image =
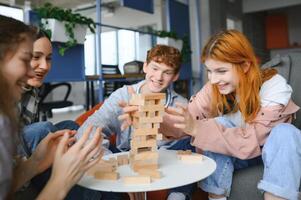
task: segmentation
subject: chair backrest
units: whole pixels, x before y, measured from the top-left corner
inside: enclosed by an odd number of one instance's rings
[[[277,69],[278,73],[285,77],[288,82],[291,86],[293,90],[292,98],[295,103],[299,106],[301,106],[301,91],[300,87],[301,83],[301,52],[289,52],[287,55],[283,56],[278,55],[273,58],[268,62],[263,65],[262,68],[266,68],[271,67]],[[300,109],[297,113],[297,117],[294,123],[298,128],[301,128],[301,112]]]

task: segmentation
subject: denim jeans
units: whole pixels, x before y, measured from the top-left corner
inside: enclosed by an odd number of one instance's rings
[[[215,160],[217,164],[216,171],[210,176],[200,182],[200,186],[204,191],[218,195],[224,195],[229,196],[232,183],[232,178],[234,170],[245,168],[263,162],[264,168],[264,172],[262,180],[259,182],[258,187],[261,191],[271,193],[275,195],[286,199],[297,200],[300,193],[298,192],[301,178],[301,131],[290,124],[283,123],[274,127],[271,131],[266,141],[262,150],[262,156],[247,160],[243,160],[233,157],[208,151],[204,152],[205,155]],[[233,124],[225,118],[219,117],[215,120],[226,127],[233,127]]]
[[[76,130],[80,127],[80,126],[73,121],[69,120],[65,120],[56,124],[55,125],[50,122],[46,121],[47,122],[39,122],[33,123],[24,127],[23,130],[22,137],[23,135],[24,142],[27,148],[27,153],[31,154],[36,148],[40,141],[48,135],[48,133],[52,132],[56,132],[56,131],[65,129]]]

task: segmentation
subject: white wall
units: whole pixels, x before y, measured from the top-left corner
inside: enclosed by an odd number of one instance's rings
[[[259,11],[268,10],[285,7],[301,4],[301,0],[243,0],[243,12],[246,13],[255,12]]]

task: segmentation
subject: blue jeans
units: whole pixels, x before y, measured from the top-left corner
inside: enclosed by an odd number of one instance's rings
[[[56,124],[55,125],[50,122],[46,121],[33,123],[24,127],[22,137],[23,135],[24,142],[27,148],[29,155],[35,150],[37,146],[43,138],[44,138],[51,132],[56,132],[56,131],[65,129],[76,130],[80,127],[80,126],[73,121],[69,120],[65,120]]]
[[[274,127],[271,131],[262,150],[262,156],[247,160],[243,160],[233,157],[207,151],[203,153],[216,161],[217,165],[216,171],[212,175],[200,182],[200,186],[204,191],[218,195],[224,195],[229,196],[232,183],[232,178],[234,170],[240,169],[255,165],[263,162],[264,170],[263,179],[259,182],[258,187],[260,190],[271,193],[277,196],[287,199],[297,200],[300,193],[298,192],[301,178],[301,131],[292,125],[283,123]],[[226,127],[233,127],[234,125],[229,121],[224,118],[220,117],[216,119],[218,122]]]

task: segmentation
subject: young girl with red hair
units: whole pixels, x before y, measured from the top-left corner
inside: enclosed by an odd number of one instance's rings
[[[301,134],[299,130],[290,124],[295,114],[300,108],[291,101],[292,88],[287,84],[286,80],[273,69],[261,70],[257,63],[255,54],[250,43],[243,34],[235,30],[227,30],[212,36],[203,49],[201,58],[207,70],[209,80],[197,94],[191,98],[188,107],[178,104],[177,108],[168,108],[165,118],[187,134],[192,136],[191,144],[203,151],[203,154],[215,160],[217,164],[217,169],[212,175],[202,181],[200,187],[209,193],[209,199],[225,199],[230,193],[232,181],[233,171],[237,169],[245,168],[263,161],[264,167],[263,179],[258,183],[258,189],[264,192],[265,199],[298,199],[301,173],[301,155],[300,151],[301,141]]]

